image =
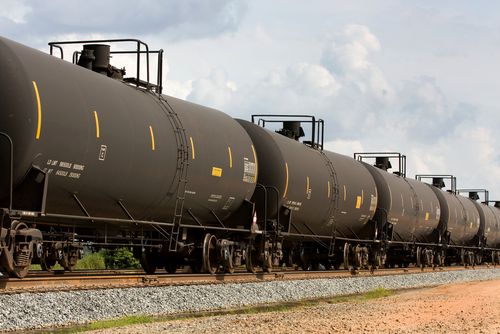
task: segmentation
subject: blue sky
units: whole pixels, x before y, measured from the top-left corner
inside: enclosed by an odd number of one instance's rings
[[[326,120],[328,149],[350,155],[355,151],[389,150],[403,152],[408,156],[409,176],[419,173],[455,174],[460,188],[489,188],[492,198],[500,199],[500,158],[498,130],[500,126],[500,57],[500,3],[489,1],[314,1],[174,0],[159,1],[44,1],[2,0],[0,11],[0,31],[3,36],[46,51],[46,42],[53,40],[130,37],[140,38],[155,48],[165,48],[167,61],[165,85],[169,94],[219,109],[233,116],[248,119],[252,113],[301,113],[314,114]]]

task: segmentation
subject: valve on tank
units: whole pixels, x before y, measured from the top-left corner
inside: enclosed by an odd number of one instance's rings
[[[93,71],[107,76],[114,79],[122,80],[125,73],[125,68],[120,69],[115,67],[110,64],[110,46],[103,44],[85,44],[80,57],[77,64],[83,67]]]
[[[469,198],[472,200],[476,201],[480,199],[480,198],[477,192],[473,191],[472,191],[470,192],[469,193]]]
[[[444,188],[446,186],[442,177],[436,177],[432,179],[432,185],[440,189]]]
[[[299,139],[300,138],[305,136],[304,130],[301,126],[301,122],[297,121],[284,121],[283,124],[283,128],[276,132],[287,137],[298,141]]]
[[[389,160],[389,157],[376,157],[375,167],[376,167],[385,171],[392,168],[392,166]]]

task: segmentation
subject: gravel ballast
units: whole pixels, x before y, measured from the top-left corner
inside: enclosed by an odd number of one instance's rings
[[[271,303],[296,301],[305,299],[326,298],[342,295],[362,293],[377,288],[394,289],[415,288],[470,281],[500,279],[500,269],[481,269],[476,270],[433,272],[405,275],[342,278],[287,281],[276,281],[253,283],[238,283],[180,286],[172,286],[79,291],[65,292],[27,293],[8,295],[0,295],[0,330],[5,331],[51,327],[86,323],[92,321],[108,319],[132,315],[160,315],[180,313],[218,310]]]

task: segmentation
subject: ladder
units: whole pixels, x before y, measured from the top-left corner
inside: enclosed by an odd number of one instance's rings
[[[177,149],[177,161],[175,178],[178,180],[177,191],[175,202],[172,228],[169,235],[169,251],[174,253],[177,249],[177,245],[179,238],[184,207],[185,195],[188,180],[187,177],[189,161],[189,147],[186,132],[182,125],[181,121],[177,114],[170,105],[164,96],[159,94],[159,104],[164,111],[172,126],[175,137]]]
[[[319,151],[325,161],[330,174],[330,180],[332,193],[330,195],[332,196],[332,200],[330,205],[328,214],[329,220],[328,222],[332,224],[332,232],[330,241],[328,257],[333,257],[335,250],[336,228],[336,219],[339,209],[339,198],[340,193],[338,179],[337,174],[333,165],[330,159],[325,155],[323,151]]]

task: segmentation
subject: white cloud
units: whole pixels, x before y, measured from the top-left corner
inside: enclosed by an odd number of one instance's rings
[[[215,108],[223,109],[230,102],[232,95],[237,89],[236,84],[228,79],[226,73],[220,69],[214,69],[208,77],[193,81],[191,86],[191,90],[187,97],[188,100],[209,106]]]
[[[139,1],[124,0],[119,2],[95,0],[87,0],[84,5],[75,6],[75,1],[57,0],[45,1],[21,2],[9,0],[4,0],[0,9],[0,17],[6,17],[10,22],[0,21],[0,28],[6,36],[18,40],[27,40],[31,42],[41,40],[49,40],[48,36],[56,34],[75,34],[84,39],[95,33],[125,37],[136,37],[140,35],[160,35],[165,40],[193,39],[214,37],[237,30],[247,10],[247,3],[243,0],[216,0],[208,2],[201,0],[171,0],[166,2],[161,0]],[[22,26],[16,23],[24,23]]]
[[[25,1],[15,0],[3,0],[0,7],[0,18],[5,18],[10,21],[16,24],[21,24],[26,23],[26,16],[33,10]]]
[[[360,71],[367,70],[374,65],[369,60],[370,53],[380,49],[380,44],[378,40],[365,25],[347,25],[341,33],[335,35],[335,37],[325,49],[321,62],[333,72],[344,73],[351,71]]]

